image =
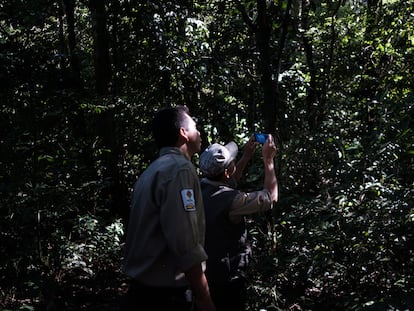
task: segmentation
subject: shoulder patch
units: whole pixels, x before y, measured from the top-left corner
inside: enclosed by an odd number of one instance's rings
[[[181,191],[181,195],[183,203],[184,210],[190,212],[190,211],[194,211],[196,210],[194,193],[193,189],[182,189]]]

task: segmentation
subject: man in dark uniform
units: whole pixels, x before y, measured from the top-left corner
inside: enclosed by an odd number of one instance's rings
[[[274,168],[274,158],[276,151],[272,136],[267,134],[267,139],[262,148],[262,152],[265,176],[262,190],[251,192],[243,192],[236,189],[237,181],[241,178],[243,170],[254,153],[257,143],[252,136],[244,148],[243,155],[236,165],[235,161],[238,151],[237,146],[233,141],[225,145],[215,144],[210,145],[200,156],[200,168],[206,178],[202,178],[201,185],[206,217],[206,240],[205,249],[208,256],[206,273],[211,295],[218,311],[245,311],[246,293],[246,272],[251,256],[251,250],[248,238],[244,216],[271,209],[278,198],[278,186]]]
[[[205,217],[198,176],[191,161],[192,156],[201,150],[201,139],[195,123],[184,106],[163,109],[157,113],[153,121],[153,132],[155,141],[160,149],[160,156],[145,171],[138,179],[134,187],[132,198],[123,265],[123,272],[132,280],[121,310],[191,310],[193,294],[198,311],[211,311],[216,310],[210,296],[208,284],[202,267],[207,257],[204,247],[205,229]]]

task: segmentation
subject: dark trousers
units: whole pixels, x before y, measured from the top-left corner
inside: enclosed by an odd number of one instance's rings
[[[246,300],[247,296],[246,289],[245,280],[241,278],[222,283],[209,282],[210,293],[213,301],[216,307],[217,311],[244,311],[246,308]]]
[[[188,292],[186,295],[187,288],[165,288],[145,286],[134,282],[130,284],[128,291],[121,303],[120,311],[163,311],[176,310],[189,311],[194,310],[192,301],[188,301]]]

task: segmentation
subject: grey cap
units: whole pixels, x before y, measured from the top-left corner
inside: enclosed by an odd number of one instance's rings
[[[232,141],[227,144],[223,146],[217,143],[210,145],[200,156],[200,170],[204,173],[206,177],[214,177],[224,172],[225,168],[236,158],[238,152],[238,148],[236,144]]]

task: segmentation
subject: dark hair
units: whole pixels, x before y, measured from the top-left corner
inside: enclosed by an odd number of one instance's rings
[[[178,106],[172,107],[165,108],[157,112],[154,117],[152,124],[152,129],[154,137],[155,142],[158,148],[175,146],[178,140],[180,128],[187,126],[187,115],[189,115],[189,109],[185,106]]]

